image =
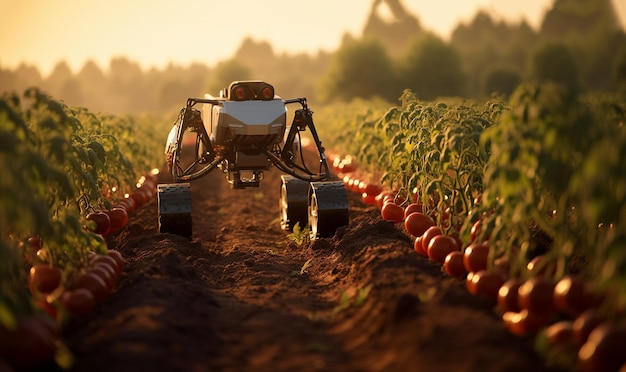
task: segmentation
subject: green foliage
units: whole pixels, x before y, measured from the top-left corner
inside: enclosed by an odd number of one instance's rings
[[[9,93],[0,98],[0,166],[5,174],[0,179],[0,253],[3,263],[0,267],[3,288],[0,307],[9,307],[18,313],[23,312],[24,303],[15,304],[24,291],[25,277],[18,272],[23,270],[21,261],[24,257],[33,260],[34,254],[26,242],[31,235],[40,237],[51,264],[64,269],[64,279],[71,277],[86,264],[88,251],[104,252],[106,246],[102,237],[87,232],[85,216],[91,211],[108,209],[118,200],[133,190],[138,177],[160,163],[162,144],[153,131],[160,129],[153,120],[114,117],[93,114],[82,108],[69,107],[36,89],[28,89],[22,97]]]
[[[466,92],[465,85],[466,80],[463,71],[460,57],[457,51],[438,37],[431,35],[427,35],[415,39],[409,46],[399,68],[401,72],[403,88],[413,90],[422,100],[431,100],[438,97],[455,96],[464,96]]]
[[[222,62],[217,65],[212,74],[206,88],[207,93],[217,96],[220,90],[227,88],[232,81],[245,80],[251,79],[251,72],[249,68],[240,61],[234,59]]]
[[[569,90],[574,95],[578,93],[579,87],[578,69],[576,65],[576,60],[570,49],[565,44],[559,43],[551,43],[540,46],[532,57],[532,76],[540,82],[553,82],[561,84]]]
[[[346,41],[337,52],[320,84],[320,97],[323,101],[338,100],[347,101],[354,97],[369,98],[377,96],[387,99],[391,99],[397,95],[393,65],[383,45],[378,41],[371,39],[360,41]]]

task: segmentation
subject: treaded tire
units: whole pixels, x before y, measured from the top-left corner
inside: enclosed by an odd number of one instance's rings
[[[290,175],[281,175],[281,184],[279,204],[281,220],[281,228],[286,231],[293,231],[294,226],[299,223],[300,228],[304,228],[307,224],[308,212],[308,200],[309,182],[297,178]]]
[[[349,208],[348,197],[343,182],[339,181],[329,181],[327,182],[311,182],[310,185],[308,199],[308,216],[310,231],[310,239],[315,240],[319,238],[328,238],[334,236],[337,228],[349,225]]]
[[[158,194],[158,228],[160,233],[170,233],[189,238],[193,237],[192,236],[191,193],[190,187],[190,183],[175,183],[171,184],[161,184],[157,185]]]

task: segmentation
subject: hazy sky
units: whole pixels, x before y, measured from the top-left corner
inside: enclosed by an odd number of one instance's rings
[[[123,55],[147,68],[152,67],[162,68],[171,62],[182,65],[197,62],[212,65],[233,55],[245,36],[249,36],[258,41],[265,40],[271,43],[276,53],[316,52],[320,50],[334,51],[346,32],[358,37],[369,15],[372,0],[178,0],[0,0],[0,67],[14,68],[22,62],[37,66],[46,75],[60,60],[66,60],[75,73],[90,58],[106,70],[111,57]],[[518,21],[523,17],[534,27],[538,26],[545,11],[553,0],[402,0],[407,9],[417,16],[422,26],[447,39],[457,22],[471,20],[479,8],[488,11],[497,19]],[[622,25],[626,25],[626,0],[613,0]]]

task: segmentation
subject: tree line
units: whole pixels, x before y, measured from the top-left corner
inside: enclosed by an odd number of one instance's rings
[[[20,91],[31,86],[38,86],[51,95],[69,104],[112,113],[167,112],[183,105],[187,97],[216,94],[232,80],[259,79],[271,82],[282,97],[307,97],[310,101],[322,104],[334,100],[349,100],[355,97],[369,98],[376,96],[395,102],[404,89],[411,89],[421,99],[430,100],[445,96],[479,99],[495,94],[508,95],[522,82],[530,80],[552,80],[563,84],[573,91],[626,91],[626,35],[609,0],[555,0],[545,14],[538,30],[533,29],[525,20],[515,23],[494,20],[487,12],[479,11],[470,22],[456,25],[449,42],[423,28],[416,16],[406,11],[400,0],[374,0],[365,26],[360,36],[345,34],[339,49],[331,52],[319,51],[316,55],[276,53],[269,42],[246,38],[232,57],[210,67],[200,63],[183,66],[172,64],[163,69],[143,70],[138,63],[123,57],[112,58],[106,72],[93,61],[88,61],[75,74],[64,61],[59,62],[48,76],[44,77],[36,67],[23,64],[12,70],[0,67],[0,91]],[[382,6],[387,6],[394,19],[389,20],[380,16]]]

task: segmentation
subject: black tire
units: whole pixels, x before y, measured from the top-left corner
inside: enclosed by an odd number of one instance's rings
[[[308,211],[308,198],[309,182],[297,178],[290,175],[281,175],[281,186],[279,203],[281,220],[281,228],[286,231],[293,231],[294,226],[298,223],[301,228],[305,228],[307,223]]]
[[[190,183],[175,183],[171,184],[160,184],[157,186],[158,192],[158,228],[160,233],[170,233],[190,238],[192,237],[191,193],[190,187]]]
[[[338,228],[349,224],[349,210],[348,197],[343,182],[339,181],[330,181],[328,182],[314,182],[310,183],[308,202],[308,216],[310,232],[310,239],[315,240],[319,238],[328,238],[333,236]]]

